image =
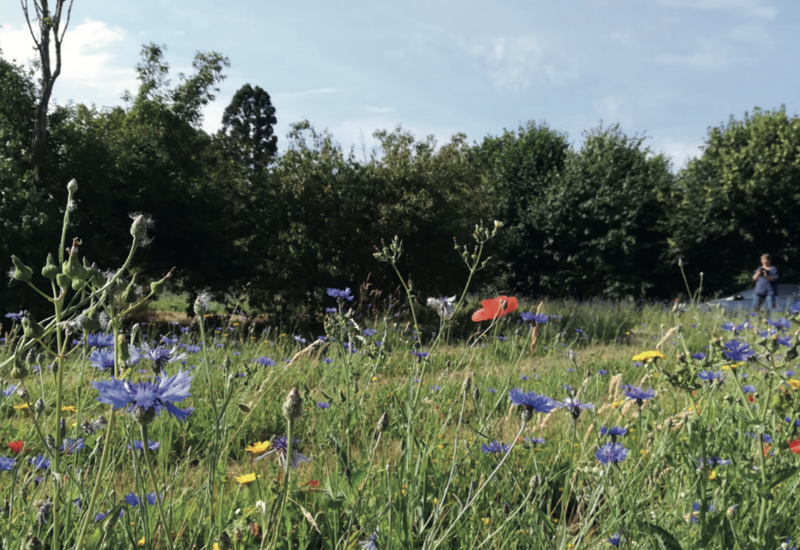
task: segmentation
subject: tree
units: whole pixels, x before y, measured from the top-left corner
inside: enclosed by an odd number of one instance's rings
[[[761,254],[771,253],[774,264],[780,267],[784,282],[800,275],[800,222],[797,216],[797,206],[800,201],[800,118],[787,116],[784,106],[774,111],[763,111],[758,108],[739,121],[732,116],[728,123],[709,129],[701,157],[691,161],[678,177],[678,184],[673,194],[670,221],[671,225],[673,254],[684,256],[688,269],[695,277],[702,270],[709,293],[734,291],[752,285],[752,276]]]
[[[258,86],[254,88],[249,84],[245,84],[237,91],[223,115],[221,134],[227,137],[231,147],[245,164],[252,167],[252,173],[260,171],[277,152],[277,136],[273,135],[273,126],[278,123],[275,114],[276,110],[272,103],[268,93]]]
[[[60,76],[62,65],[61,51],[63,40],[69,24],[73,0],[55,0],[55,11],[51,11],[48,0],[35,0],[33,5],[35,12],[38,36],[33,27],[28,0],[21,0],[21,4],[28,27],[39,55],[39,68],[41,72],[41,77],[30,155],[30,164],[35,173],[41,162],[44,153],[47,135],[48,113],[49,102],[56,79]],[[51,43],[51,34],[55,55],[55,68],[52,64],[50,47]],[[65,19],[63,10],[66,3],[67,10]]]

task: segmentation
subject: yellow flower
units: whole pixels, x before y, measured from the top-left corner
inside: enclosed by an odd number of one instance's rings
[[[213,545],[212,550],[220,550],[218,543],[213,543]]]
[[[256,479],[261,477],[259,474],[258,476],[254,473],[247,474],[234,478],[238,483],[242,485],[248,485],[256,481]]]
[[[143,538],[138,541],[138,546],[141,547],[145,546],[145,539]]]
[[[271,445],[269,441],[264,442],[257,442],[250,446],[246,447],[246,451],[256,454],[261,454],[265,452],[269,449]]]
[[[77,408],[74,406],[63,406],[61,410],[63,411],[61,412],[77,412]]]
[[[13,408],[19,410],[23,410],[28,409],[28,404],[26,403],[19,405],[14,405]]]
[[[792,389],[796,390],[800,389],[800,382],[796,379],[790,379],[786,381],[788,385],[792,387]]]
[[[377,381],[378,377],[377,379],[377,376],[373,376],[375,377],[372,377],[371,381],[373,382]]]
[[[632,357],[632,361],[653,361],[656,359],[667,359],[666,355],[659,351],[646,351]]]
[[[484,524],[488,526],[490,522],[490,519],[488,518],[481,518],[481,520]]]
[[[713,480],[717,477],[717,473],[716,470],[712,470],[709,474],[709,480]]]
[[[624,404],[624,400],[617,400],[619,401],[615,401],[611,404],[612,408],[616,409],[623,405]]]

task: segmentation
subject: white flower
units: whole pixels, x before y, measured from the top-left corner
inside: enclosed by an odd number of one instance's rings
[[[455,308],[453,304],[456,297],[452,296],[453,297],[428,298],[427,305],[437,310],[437,311],[443,318],[448,319],[454,314]]]

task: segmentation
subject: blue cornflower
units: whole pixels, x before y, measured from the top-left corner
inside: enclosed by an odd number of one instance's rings
[[[70,454],[81,451],[85,446],[83,438],[79,438],[75,439],[65,438],[60,449],[62,453],[66,452]]]
[[[332,288],[328,288],[326,292],[328,296],[344,301],[353,301],[354,298],[349,287],[347,287],[343,290],[341,290]]]
[[[508,453],[511,448],[511,445],[506,445],[500,442],[495,439],[487,444],[482,444],[481,448],[484,453],[491,453],[496,455]]]
[[[610,428],[604,426],[600,428],[601,436],[606,437],[604,436],[608,435],[612,438],[612,442],[616,441],[616,437],[618,437],[626,435],[628,431],[626,428],[622,427],[615,426]]]
[[[364,550],[377,550],[377,540],[379,535],[377,527],[371,536],[364,540],[365,541],[360,541],[359,544]]]
[[[789,309],[791,314],[795,315],[800,312],[800,301],[795,301],[790,307]]]
[[[134,440],[133,445],[133,449],[129,443],[126,447],[130,450],[143,450],[143,442],[140,440]],[[161,447],[161,443],[156,441],[148,440],[148,447],[150,451],[155,451]]]
[[[572,394],[574,393],[574,390],[572,386],[568,384],[562,384],[561,386],[567,393]]]
[[[711,384],[718,380],[721,381],[725,379],[721,371],[708,371],[704,370],[698,373],[698,378]]]
[[[188,410],[182,410],[176,407],[173,403],[182,401],[190,396],[189,390],[192,378],[187,371],[180,370],[176,375],[156,377],[154,381],[148,381],[133,383],[113,378],[107,381],[96,381],[91,384],[99,391],[100,395],[97,400],[102,403],[110,405],[115,409],[127,407],[127,412],[135,412],[144,415],[150,414],[157,415],[165,409],[173,416],[180,421],[186,420],[189,414]]]
[[[93,367],[94,367],[101,371],[105,371],[114,367],[115,353],[113,348],[109,349],[97,349],[92,351],[88,358]]]
[[[362,332],[364,333],[362,334],[368,337],[374,336],[377,332],[377,330],[373,329],[364,329]]]
[[[562,403],[557,403],[557,407],[562,408],[566,408],[570,413],[575,422],[579,417],[582,411],[589,409],[594,408],[594,404],[588,403],[583,403],[576,398],[570,397],[561,402]]]
[[[708,465],[712,467],[725,466],[731,464],[731,460],[727,459],[721,459],[720,457],[712,456],[711,457],[707,457],[706,461]],[[697,458],[698,465],[698,469],[703,469],[703,462],[702,458]]]
[[[325,358],[324,357],[323,362],[328,363],[333,363],[334,361],[333,359],[329,358]]]
[[[3,397],[7,398],[14,394],[17,388],[17,384],[10,384],[6,389],[2,390],[2,393]]]
[[[421,352],[417,350],[412,350],[412,354],[418,358],[427,358],[429,354],[429,352]]]
[[[188,353],[195,354],[199,353],[202,349],[202,344],[196,345],[189,344],[184,346],[184,348]]]
[[[754,352],[747,343],[742,343],[736,340],[731,340],[723,345],[724,348],[723,355],[731,361],[746,361],[756,353]]]
[[[4,457],[0,457],[0,471],[9,471],[13,468],[15,463],[15,459],[11,458]]]
[[[177,337],[169,337],[168,335],[164,335],[161,339],[161,342],[166,344],[174,346],[179,343],[177,342],[179,341]]]
[[[645,390],[640,387],[634,387],[630,386],[624,391],[624,395],[629,398],[636,401],[637,406],[641,407],[644,401],[655,398],[655,391],[651,388]]]
[[[537,324],[544,324],[548,322],[549,318],[546,314],[540,313],[541,314],[536,314],[529,312],[522,312],[520,316],[523,321],[530,322],[534,322]]]
[[[261,356],[257,358],[252,361],[255,362],[263,366],[271,367],[275,365],[275,361],[272,359],[265,356]]]
[[[788,319],[784,318],[779,318],[774,320],[772,319],[768,319],[768,324],[776,328],[780,329],[787,330],[791,327],[791,323]]]
[[[50,462],[43,454],[38,456],[30,459],[30,463],[34,466],[35,469],[48,469],[50,466]]]
[[[306,344],[307,340],[297,335],[294,335],[294,339],[301,344]]]
[[[634,361],[632,365],[637,368],[641,367],[642,365],[643,364],[639,361]]]
[[[334,314],[339,312],[338,311],[337,308],[329,308],[331,307],[325,309],[326,313]]]
[[[497,390],[493,388],[487,388],[487,390],[489,393],[496,394],[497,392]]]
[[[698,523],[697,515],[699,514],[700,507],[700,503],[693,503],[692,507],[694,512],[691,517],[691,523]],[[712,502],[708,507],[707,512],[715,512],[715,508]]]
[[[608,371],[604,369],[599,369],[597,372],[598,375],[600,376],[604,376],[608,374]]]
[[[114,338],[113,334],[103,333],[92,333],[87,336],[86,340],[86,344],[91,347],[102,348],[114,348]]]
[[[557,407],[557,402],[548,396],[540,395],[533,391],[527,393],[517,387],[509,391],[509,398],[512,404],[525,407],[526,411],[530,413],[534,412],[543,413],[548,413]]]
[[[524,381],[528,381],[529,379],[529,377],[525,375],[520,375],[520,379]]]
[[[141,500],[133,492],[129,492],[128,494],[124,496],[124,500],[132,507],[138,506]],[[156,505],[156,494],[157,493],[154,492],[146,494],[146,500],[149,505]]]
[[[595,453],[596,458],[604,465],[612,463],[621,463],[626,459],[628,451],[621,443],[608,443],[598,448]]]
[[[257,457],[255,461],[263,460],[267,456],[273,453],[277,452],[279,460],[282,466],[285,466],[287,452],[288,450],[288,441],[286,436],[276,436],[272,442],[271,450]],[[292,455],[290,461],[290,465],[292,469],[296,469],[303,463],[311,460],[302,454],[297,450],[301,441],[296,438],[292,438]]]
[[[789,336],[777,336],[776,340],[779,344],[784,346],[787,347],[792,347],[792,338]]]
[[[736,326],[734,323],[730,322],[726,322],[721,325],[721,329],[727,331],[733,332],[735,330]]]
[[[795,420],[792,420],[789,416],[785,417],[784,421],[790,424],[794,424],[795,427],[800,427],[800,417]]]
[[[441,390],[441,386],[437,385],[438,386],[430,386],[430,390],[434,392],[438,392]]]
[[[145,342],[141,347],[139,351],[142,357],[151,361],[154,365],[157,372],[161,372],[167,364],[187,359],[188,355],[184,353],[178,354],[176,348],[169,349],[158,347],[152,348]]]
[[[699,352],[692,355],[692,357],[693,359],[702,361],[703,360],[706,358],[706,354],[702,352]]]
[[[523,444],[526,446],[534,448],[537,446],[535,445],[541,445],[545,444],[545,439],[543,438],[527,438],[527,437],[523,439]]]
[[[621,540],[621,534],[618,532],[610,536],[607,542],[610,544],[615,547],[619,547]]]
[[[6,319],[7,318],[12,319],[12,321],[17,322],[21,321],[24,316],[24,310],[22,310],[18,313],[16,313],[10,312],[5,314]]]
[[[330,404],[327,402],[319,402],[318,401],[317,406],[322,409],[326,409],[330,408]]]
[[[568,373],[572,373],[576,371],[577,370],[573,368],[570,368],[566,369],[567,374]]]
[[[752,385],[745,385],[741,388],[745,394],[750,393],[756,393],[757,391],[756,387]]]

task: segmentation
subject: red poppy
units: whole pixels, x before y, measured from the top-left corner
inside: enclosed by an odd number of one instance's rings
[[[23,441],[19,440],[18,441],[14,441],[10,442],[7,444],[10,449],[15,453],[19,453],[22,452],[24,445]]]
[[[791,451],[797,454],[800,454],[800,437],[797,438],[789,442],[789,447]]]
[[[751,395],[748,395],[748,398],[749,402],[754,403],[756,402],[756,400],[755,396]]]
[[[307,485],[313,488],[318,488],[320,484],[321,483],[317,480],[309,480],[307,483]]]
[[[505,296],[498,296],[497,298],[489,300],[484,300],[481,302],[482,308],[473,313],[472,320],[477,322],[496,319],[516,310],[518,306],[517,299],[514,297],[509,298]]]
[[[770,451],[770,447],[768,444],[766,447],[765,445],[763,452],[764,456],[768,456],[768,455]]]

